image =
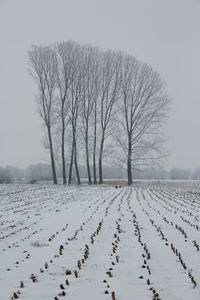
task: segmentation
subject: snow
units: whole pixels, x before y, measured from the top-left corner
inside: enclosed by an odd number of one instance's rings
[[[49,299],[90,300],[112,299],[110,300],[155,299],[179,300],[184,299],[200,299],[200,224],[199,219],[200,197],[198,190],[190,189],[184,185],[148,183],[142,183],[130,187],[123,186],[117,189],[112,186],[98,186],[94,187],[82,186],[20,185],[0,185],[0,300],[20,298],[31,300],[35,299],[42,300]],[[71,274],[67,274],[67,270],[71,270]],[[20,286],[22,280],[24,287]]]

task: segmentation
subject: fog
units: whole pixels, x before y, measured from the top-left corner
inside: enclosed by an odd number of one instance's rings
[[[168,138],[166,145],[170,155],[164,166],[168,169],[173,167],[194,168],[200,165],[199,153],[200,143],[198,129],[200,125],[199,115],[200,107],[199,101],[200,89],[199,79],[200,61],[199,57],[200,47],[199,31],[200,27],[200,1],[194,0],[170,0],[166,1],[152,0],[100,0],[76,0],[72,1],[62,0],[57,1],[47,0],[20,0],[16,1],[0,0],[0,36],[1,40],[0,55],[0,166],[12,165],[22,167],[35,163],[49,161],[49,154],[43,148],[41,143],[42,137],[42,123],[37,113],[37,106],[35,100],[37,89],[35,83],[28,73],[27,52],[32,44],[43,45],[70,39],[100,47],[104,49],[108,48],[122,50],[126,53],[131,54],[148,63],[161,74],[166,83],[168,93],[172,99],[172,106],[169,120],[166,126],[166,131]]]

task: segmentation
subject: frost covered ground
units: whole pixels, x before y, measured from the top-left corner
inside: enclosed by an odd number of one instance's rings
[[[97,187],[68,187],[44,185],[0,185],[0,300],[12,299],[43,300],[47,299],[92,300],[109,299],[113,300],[178,299],[200,299],[200,224],[199,220],[200,198],[200,193],[196,190],[179,185],[144,184],[136,184],[133,188],[128,187],[116,188],[111,186]]]

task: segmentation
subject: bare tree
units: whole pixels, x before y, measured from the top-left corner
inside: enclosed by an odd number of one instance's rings
[[[101,69],[99,93],[100,101],[100,129],[101,133],[99,155],[99,184],[102,184],[103,182],[102,164],[105,140],[112,134],[112,123],[113,117],[116,111],[116,103],[119,98],[120,87],[121,81],[121,60],[122,58],[121,53],[118,53],[110,51],[102,52],[101,59],[101,63],[100,67]]]
[[[58,59],[57,74],[56,72],[57,77],[57,81],[59,93],[59,100],[60,98],[58,110],[59,117],[61,121],[61,146],[62,166],[63,180],[63,184],[67,184],[66,173],[65,150],[65,136],[66,128],[69,122],[69,105],[68,92],[72,84],[74,78],[75,70],[75,56],[77,44],[74,42],[69,41],[67,42],[63,42],[56,44],[56,50]]]
[[[98,95],[95,99],[93,107],[93,155],[92,153],[93,161],[93,177],[94,183],[96,186],[97,182],[97,176],[96,163],[97,141],[97,132],[98,114]],[[97,75],[96,81],[96,85],[97,95],[98,93],[98,77]]]
[[[51,47],[43,47],[33,46],[29,53],[28,52],[30,67],[31,67],[30,72],[32,76],[35,80],[38,86],[38,95],[39,113],[42,118],[47,129],[49,146],[53,178],[54,184],[57,184],[57,180],[55,164],[53,145],[52,138],[52,127],[55,121],[55,98],[56,80],[56,76],[57,60],[55,52]]]
[[[92,184],[90,165],[89,149],[89,145],[90,133],[92,125],[92,121],[94,121],[94,134],[95,138],[94,139],[93,158],[94,167],[95,169],[95,160],[94,156],[96,151],[95,146],[96,148],[96,124],[97,120],[96,119],[97,109],[96,107],[97,103],[98,89],[97,85],[98,77],[98,62],[97,60],[98,50],[94,48],[88,46],[83,49],[84,53],[83,58],[83,69],[84,71],[82,83],[81,102],[81,116],[83,128],[82,129],[83,137],[85,142],[86,164],[88,176],[88,184]],[[94,173],[94,180],[96,184],[96,170]],[[94,112],[94,120],[92,120],[93,114]]]
[[[80,184],[80,178],[78,166],[77,155],[77,133],[78,119],[80,110],[82,82],[83,76],[82,60],[83,52],[80,46],[77,44],[74,50],[74,58],[73,62],[74,66],[73,67],[75,71],[73,74],[73,77],[69,91],[69,116],[71,125],[72,133],[71,157],[70,159],[69,174],[68,183],[71,184],[72,178],[72,174],[73,164],[74,162],[77,180],[77,183]]]
[[[164,90],[164,85],[158,73],[152,70],[152,68],[146,64],[140,62],[133,57],[129,56],[125,56],[123,62],[122,91],[122,96],[123,102],[120,103],[122,115],[122,123],[123,133],[118,140],[122,148],[126,160],[127,168],[128,185],[132,185],[132,168],[136,168],[141,164],[149,165],[152,160],[157,160],[162,157],[160,146],[161,142],[160,133],[160,129],[163,123],[166,118],[169,106],[169,99]]]

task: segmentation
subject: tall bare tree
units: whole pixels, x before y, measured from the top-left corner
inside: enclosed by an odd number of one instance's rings
[[[53,146],[52,137],[52,127],[55,121],[55,98],[56,80],[56,76],[57,60],[55,52],[51,47],[43,47],[33,46],[31,50],[30,50],[28,54],[30,66],[30,72],[32,76],[35,80],[37,84],[38,88],[38,98],[37,96],[39,107],[39,113],[42,118],[47,129],[49,147],[50,151],[51,164],[52,168],[53,180],[54,184],[57,184],[57,180],[55,162]]]
[[[82,65],[83,52],[79,44],[78,46],[78,43],[74,49],[74,58],[73,62],[74,66],[73,67],[75,71],[73,74],[73,77],[71,85],[69,91],[69,117],[71,125],[72,133],[71,157],[70,159],[69,174],[68,182],[70,185],[72,181],[72,177],[73,163],[75,166],[76,175],[77,179],[77,183],[79,184],[81,183],[80,178],[77,157],[77,134],[78,120],[80,112],[81,96],[82,85],[83,75],[83,63]]]
[[[97,133],[98,115],[98,90],[99,92],[98,85],[98,80],[99,76],[98,75],[96,78],[96,83],[97,97],[95,99],[93,107],[93,116],[92,114],[93,120],[93,150],[92,154],[93,168],[93,179],[95,186],[97,183],[97,172],[96,165],[97,147]],[[99,71],[98,74],[99,75]]]
[[[100,128],[101,134],[99,152],[99,184],[102,184],[103,182],[102,164],[105,140],[112,134],[112,123],[113,117],[116,111],[116,104],[119,98],[121,81],[121,65],[122,57],[121,53],[118,53],[110,51],[102,52],[101,59],[101,66],[100,64],[101,73],[99,81],[100,81],[100,85],[99,89],[100,89],[99,95],[100,99]]]
[[[88,176],[88,184],[92,184],[90,165],[89,144],[90,135],[92,127],[92,121],[94,121],[94,130],[94,135],[96,135],[96,124],[97,120],[96,119],[97,110],[96,105],[98,94],[98,88],[97,84],[98,78],[98,63],[97,59],[98,54],[98,50],[87,46],[82,50],[84,51],[83,56],[83,71],[84,69],[82,84],[81,101],[82,99],[81,106],[81,111],[82,123],[83,127],[82,129],[83,137],[85,142],[86,164]],[[94,174],[95,178],[94,180],[96,184],[96,171]],[[95,163],[94,158],[94,151],[93,154],[93,163]],[[94,120],[93,119],[93,112],[94,114]],[[94,144],[96,141],[94,138]],[[96,145],[93,146],[96,147]]]
[[[67,183],[66,175],[65,148],[65,136],[66,128],[69,122],[69,104],[68,93],[73,81],[75,74],[75,67],[76,51],[77,43],[70,41],[66,42],[61,42],[56,45],[56,51],[58,59],[57,71],[56,76],[57,74],[57,81],[59,93],[59,98],[60,100],[59,104],[58,111],[61,122],[61,146],[62,166],[63,180],[63,184]]]
[[[166,118],[169,106],[169,99],[164,90],[164,84],[157,72],[153,71],[151,67],[137,60],[131,56],[125,56],[123,62],[122,89],[122,96],[123,102],[121,103],[122,121],[123,134],[118,139],[126,159],[127,169],[128,184],[132,185],[132,168],[142,164],[148,165],[150,161],[162,157],[160,146],[161,139],[159,135],[161,126]]]

